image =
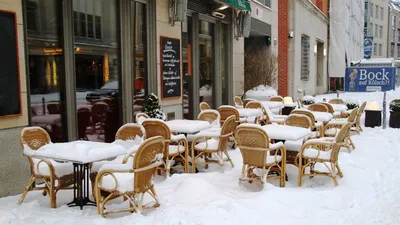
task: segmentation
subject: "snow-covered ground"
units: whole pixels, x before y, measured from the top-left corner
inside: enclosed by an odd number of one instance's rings
[[[5,197],[0,199],[0,224],[58,225],[69,224],[147,224],[151,225],[162,224],[171,225],[182,224],[186,225],[215,224],[239,225],[243,224],[320,225],[400,225],[400,151],[400,130],[375,128],[365,128],[363,134],[352,136],[357,149],[350,153],[343,149],[338,158],[345,177],[338,179],[339,186],[335,187],[331,179],[326,177],[304,178],[304,183],[302,187],[297,187],[297,167],[288,164],[288,176],[289,180],[284,188],[280,188],[277,180],[273,180],[262,189],[260,184],[256,182],[250,184],[245,182],[239,185],[238,180],[241,169],[241,155],[239,150],[230,150],[229,153],[233,159],[235,164],[233,169],[226,163],[223,173],[219,167],[211,166],[207,171],[195,174],[175,174],[166,180],[161,176],[156,177],[155,187],[161,202],[160,208],[144,212],[143,215],[135,214],[118,214],[103,218],[97,214],[94,207],[87,206],[82,211],[77,208],[69,208],[65,204],[72,200],[72,191],[59,191],[58,196],[57,209],[49,209],[49,197],[42,196],[41,192],[30,192],[22,205],[17,205],[18,196]],[[353,94],[340,94],[344,99],[356,99],[360,101],[379,101],[380,97],[378,93],[357,93]],[[400,96],[400,91],[388,92],[388,103],[392,99]],[[113,202],[117,206],[123,206],[122,199],[118,199]],[[337,95],[324,95],[316,98],[332,98]]]

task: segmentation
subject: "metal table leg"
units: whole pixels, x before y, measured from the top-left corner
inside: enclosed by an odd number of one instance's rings
[[[79,206],[82,211],[83,207],[83,206],[87,205],[96,206],[96,203],[92,201],[89,199],[90,179],[90,172],[89,163],[84,164],[74,163],[73,162],[74,170],[74,184],[73,189],[74,193],[74,197],[73,201],[67,204],[70,208],[71,207]]]

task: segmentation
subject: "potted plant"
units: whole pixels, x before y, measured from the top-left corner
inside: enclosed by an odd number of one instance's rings
[[[307,95],[303,97],[302,100],[303,105],[310,105],[315,103],[315,101],[314,97],[310,96],[311,95]]]
[[[147,95],[143,103],[143,107],[142,111],[148,115],[149,115],[150,118],[154,118],[164,120],[166,120],[166,116],[164,112],[162,111],[162,107],[160,106],[158,98],[155,94],[151,93],[152,94]]]
[[[391,101],[389,106],[390,112],[389,126],[393,128],[400,128],[400,99],[396,99],[392,101]]]
[[[360,106],[359,105],[356,101],[348,101],[347,100],[346,105],[349,111],[350,110],[351,110]]]

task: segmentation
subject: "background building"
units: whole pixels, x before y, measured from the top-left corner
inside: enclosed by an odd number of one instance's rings
[[[366,0],[364,4],[365,4],[365,9],[364,16],[365,20],[364,25],[364,32],[369,36],[373,36],[373,45],[372,58],[384,58],[388,57],[388,26],[389,22],[388,5],[388,0]]]
[[[389,4],[389,22],[388,33],[389,31],[388,38],[388,57],[398,59],[400,59],[400,2],[396,1],[390,1]]]

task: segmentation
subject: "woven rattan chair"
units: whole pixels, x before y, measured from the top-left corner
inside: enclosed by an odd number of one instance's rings
[[[286,151],[286,162],[289,164],[297,165],[297,163],[296,158],[301,149],[301,148],[305,141],[307,141],[308,137],[307,138],[303,138],[298,140],[290,141],[291,140],[286,140],[284,144]],[[305,128],[311,130],[312,128],[312,123],[309,117],[305,115],[299,114],[292,114],[288,116],[288,117],[285,121],[285,125],[299,127]]]
[[[233,162],[231,159],[227,151],[228,142],[230,137],[232,136],[234,131],[236,127],[235,120],[235,116],[233,115],[226,119],[222,127],[220,136],[216,137],[217,136],[200,136],[195,139],[192,143],[192,151],[191,155],[192,161],[192,172],[195,172],[196,166],[199,165],[204,165],[208,169],[208,164],[213,163],[219,164],[222,169],[225,161],[229,162],[233,168],[234,166]],[[196,160],[200,158],[200,157],[204,157],[204,163],[197,162]],[[228,158],[224,160],[224,154]],[[212,159],[213,156],[217,159]],[[209,157],[211,155],[211,159]]]
[[[283,104],[284,100],[282,96],[275,96],[270,98],[269,97],[269,101],[282,102]]]
[[[160,136],[164,138],[165,145],[163,161],[163,169],[166,173],[166,177],[170,177],[170,172],[172,168],[183,168],[185,173],[189,172],[188,171],[188,143],[186,137],[183,135],[172,135],[170,130],[166,123],[162,120],[158,119],[146,119],[142,124],[145,129],[147,138],[158,136]],[[184,166],[173,166],[173,163],[177,161],[181,161]]]
[[[247,104],[248,103],[255,100],[251,99],[244,99],[243,102],[243,106],[244,108]]]
[[[302,181],[304,176],[308,176],[312,177],[317,176],[327,176],[332,178],[335,186],[339,186],[336,177],[338,176],[343,177],[343,174],[339,166],[338,161],[338,157],[341,147],[345,145],[345,139],[349,134],[352,123],[345,123],[342,127],[338,134],[335,138],[329,138],[313,139],[306,142],[303,146],[299,154],[299,172],[298,185],[302,187]],[[324,172],[316,171],[315,168],[316,163],[321,163],[325,165],[329,172]],[[305,170],[308,166],[310,169],[310,173],[307,175]],[[306,160],[306,164],[303,164],[303,160]]]
[[[344,124],[349,123],[350,123],[352,127],[356,125],[356,120],[358,112],[358,108],[354,108],[351,112],[347,119],[346,118],[338,119],[334,119],[330,121],[329,122],[324,128],[324,136],[327,137],[335,137],[343,126]],[[351,138],[350,132],[349,132],[347,137],[346,138],[346,146],[349,152],[351,151],[350,147],[354,148],[355,150],[355,146]]]
[[[209,104],[205,102],[201,102],[199,106],[200,107],[200,111],[211,109],[212,108],[208,105]]]
[[[333,104],[345,104],[345,101],[342,99],[336,98],[332,98],[334,99],[330,99],[328,102],[328,103]]]
[[[57,208],[56,199],[56,195],[59,190],[66,189],[71,189],[71,185],[74,183],[73,176],[73,165],[70,163],[58,163],[53,160],[47,159],[39,159],[24,153],[24,155],[29,161],[31,172],[31,176],[28,183],[17,204],[21,204],[29,191],[36,190],[42,190],[44,195],[48,194],[50,198],[50,208]],[[29,148],[30,151],[35,151],[47,144],[51,143],[49,135],[42,127],[29,127],[22,130],[20,139],[21,143],[24,148]],[[44,181],[44,187],[34,187],[34,184],[37,179]]]
[[[254,180],[260,180],[262,184],[267,183],[267,178],[279,178],[281,187],[285,187],[286,155],[286,151],[281,141],[275,144],[271,144],[267,133],[260,126],[252,124],[242,124],[235,130],[235,137],[237,141],[237,145],[241,152],[243,160],[242,172],[238,182],[247,181],[251,182]],[[275,171],[274,175],[268,175],[270,171]],[[258,175],[253,172],[256,171]]]
[[[304,106],[301,100],[302,99],[297,99],[298,108],[304,108]]]
[[[323,130],[324,128],[323,123],[317,122],[316,121],[314,116],[312,112],[307,110],[297,109],[294,110],[290,113],[293,114],[300,114],[308,116],[311,122],[311,128],[313,132],[314,130],[312,138],[317,138],[322,136],[323,134]]]
[[[356,119],[356,121],[351,130],[357,132],[359,135],[363,130],[361,126],[361,117],[365,110],[365,108],[367,104],[367,102],[363,102],[360,107],[357,114]]]
[[[229,106],[220,106],[218,109],[219,115],[220,113],[221,121],[220,120],[221,126],[222,126],[226,119],[227,120],[231,115],[235,116],[236,127],[241,122],[240,119],[240,115],[238,111],[235,107]]]
[[[317,103],[320,104],[325,105],[327,107],[328,111],[326,111],[332,114],[334,114],[334,109],[331,104],[324,102],[319,102],[321,103]]]
[[[257,109],[263,111],[263,105],[258,101],[251,101],[247,103],[245,108],[250,109]],[[254,123],[257,124],[262,124],[262,125],[266,124],[266,118],[263,112],[263,115],[255,117],[254,119]]]
[[[233,99],[234,102],[236,107],[241,108],[245,107],[244,106],[242,99],[238,96],[234,96]]]
[[[210,110],[205,110],[200,112],[197,118],[198,120],[205,121],[209,122],[213,127],[220,127],[220,123],[221,117],[218,111],[217,110],[209,109]]]
[[[310,104],[312,105],[308,106],[308,110],[312,111],[321,112],[329,112],[328,107],[323,104],[317,103],[313,103],[315,104]]]
[[[103,166],[96,177],[95,187],[94,191],[96,195],[97,210],[99,214],[104,216],[111,213],[126,212],[134,212],[141,213],[144,209],[156,207],[160,205],[157,195],[154,188],[153,179],[157,166],[158,168],[162,163],[162,155],[164,148],[164,139],[159,136],[157,137],[149,138],[141,145],[135,155],[133,164],[108,164]],[[131,207],[124,209],[106,211],[105,206],[108,201],[117,197],[123,197],[129,201]],[[147,192],[156,202],[151,206],[143,205],[144,196]],[[106,197],[102,197],[101,192],[109,193]]]
[[[135,117],[135,119],[136,123],[141,124],[143,123],[143,121],[150,118],[146,113],[144,113],[140,112],[142,113],[137,113]]]

